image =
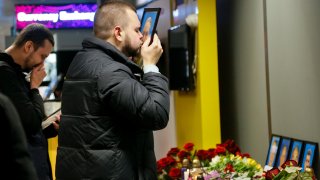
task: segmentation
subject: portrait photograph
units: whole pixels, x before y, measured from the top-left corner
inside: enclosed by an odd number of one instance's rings
[[[277,155],[279,145],[280,141],[280,136],[274,135],[272,135],[271,141],[269,146],[267,158],[266,163],[266,165],[270,167],[274,167],[275,166],[275,162]]]
[[[143,14],[141,20],[141,26],[140,31],[143,35],[143,40],[144,40],[149,36],[153,37],[154,32],[155,34],[156,28],[160,14],[161,8],[145,8],[143,12]]]
[[[282,137],[281,138],[279,149],[279,153],[278,154],[276,166],[279,167],[287,160],[289,150],[291,142],[291,139],[290,138]]]
[[[315,155],[315,151],[317,147],[317,144],[316,143],[306,142],[304,149],[304,151],[302,161],[302,171],[305,171],[308,167],[312,168],[313,167],[313,163]]]
[[[300,163],[300,159],[302,152],[303,148],[302,150],[303,146],[303,141],[297,140],[293,140],[292,143],[292,145],[290,149],[289,157],[288,159],[296,161],[299,165]]]

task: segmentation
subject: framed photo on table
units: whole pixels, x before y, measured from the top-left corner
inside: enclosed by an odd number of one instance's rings
[[[266,161],[266,166],[270,167],[274,167],[275,165],[276,159],[278,152],[278,148],[280,143],[280,139],[281,137],[277,135],[272,135],[271,141],[269,146],[268,153]]]
[[[154,32],[155,34],[157,25],[161,10],[161,8],[144,8],[143,14],[141,20],[141,24],[140,31],[143,35],[143,42],[148,36],[152,36],[151,37],[150,45],[152,43]]]
[[[280,145],[279,147],[279,151],[276,163],[276,166],[279,167],[287,160],[289,150],[291,143],[291,138],[283,137],[281,137]]]
[[[313,164],[315,159],[316,153],[317,149],[318,151],[317,143],[309,142],[305,142],[304,150],[303,154],[302,163],[302,171],[305,171],[307,167],[313,168]]]
[[[291,146],[288,159],[296,161],[299,165],[300,164],[301,154],[302,156],[303,150],[303,141],[299,140],[292,140],[292,146]]]

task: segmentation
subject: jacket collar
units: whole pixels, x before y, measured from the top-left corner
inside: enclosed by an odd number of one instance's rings
[[[2,66],[4,64],[1,64],[3,62],[8,64],[18,75],[19,76],[24,79],[25,79],[26,75],[26,73],[24,73],[20,65],[16,64],[13,59],[11,55],[10,55],[5,52],[0,52],[0,65]]]
[[[82,43],[83,48],[91,48],[98,49],[109,55],[112,59],[118,62],[126,65],[131,69],[133,73],[137,73],[142,74],[142,70],[137,64],[130,60],[126,56],[110,43],[107,42],[95,37],[88,37],[90,38],[85,38]]]
[[[21,71],[23,71],[20,65],[15,63],[11,55],[8,54],[4,52],[0,52],[0,61],[3,61],[7,63],[8,64],[10,64],[8,65],[12,67],[17,71],[23,72]]]

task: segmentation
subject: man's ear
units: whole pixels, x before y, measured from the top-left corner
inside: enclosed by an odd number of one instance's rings
[[[32,41],[27,41],[24,46],[24,49],[25,53],[29,53],[33,51],[34,50],[33,43]]]
[[[114,29],[114,35],[117,40],[122,42],[124,37],[123,38],[124,34],[124,33],[121,27],[120,26],[116,26]]]

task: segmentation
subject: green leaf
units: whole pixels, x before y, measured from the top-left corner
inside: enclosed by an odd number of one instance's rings
[[[286,171],[282,171],[274,177],[273,180],[281,180],[282,178],[283,177],[287,175],[288,173]]]
[[[297,173],[289,173],[286,175],[287,176],[281,179],[285,180],[295,180],[297,177],[298,176]]]

